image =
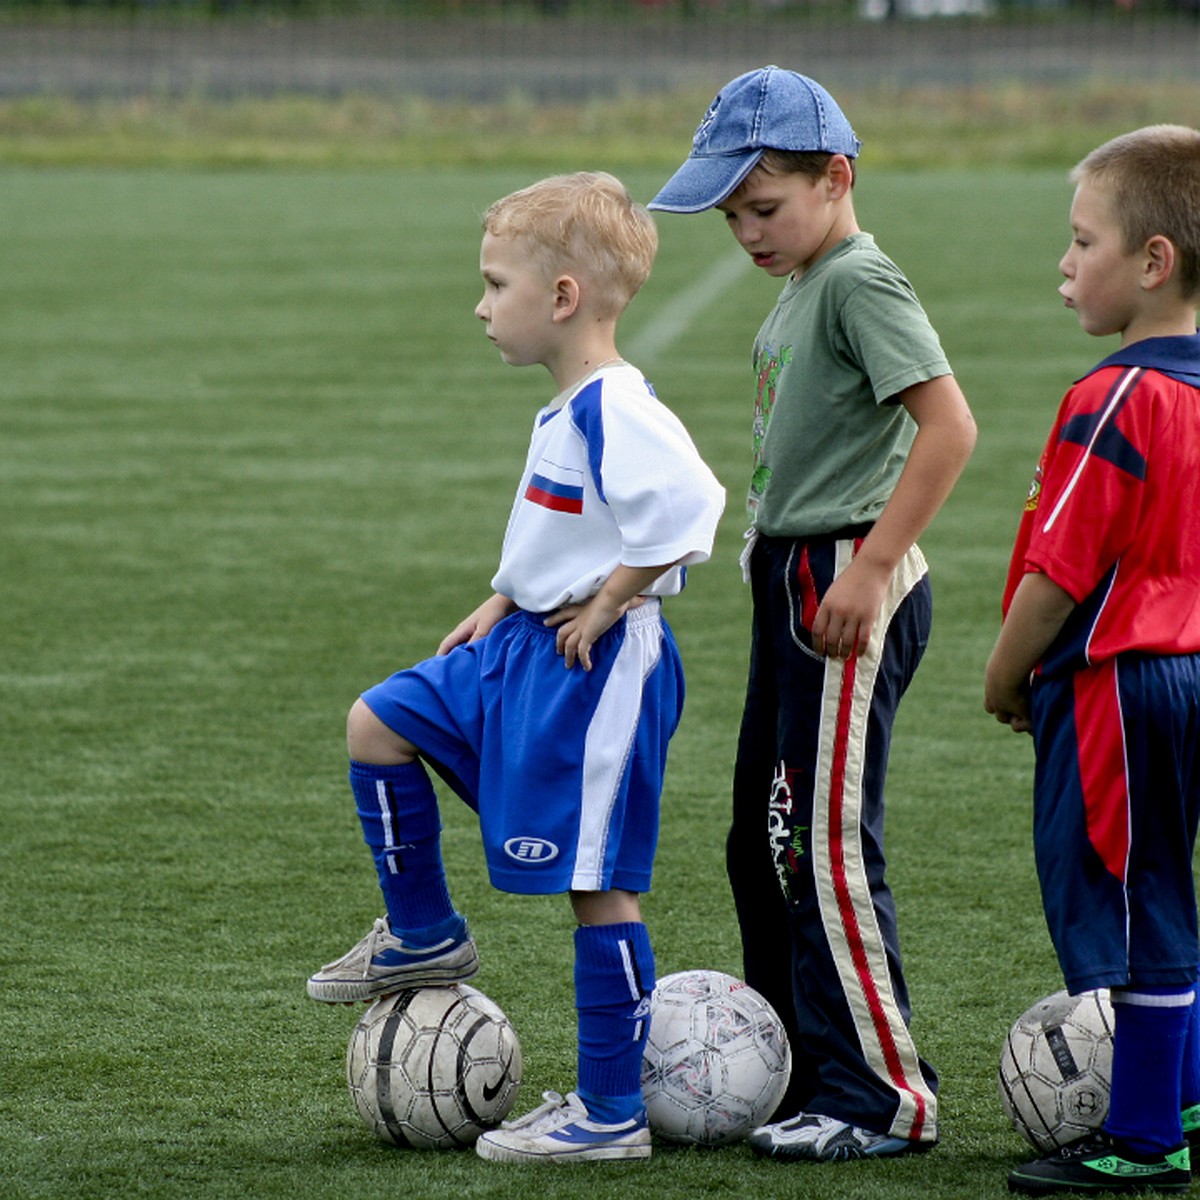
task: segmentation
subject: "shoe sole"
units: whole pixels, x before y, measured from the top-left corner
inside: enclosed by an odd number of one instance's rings
[[[371,1002],[396,993],[430,987],[447,986],[463,982],[475,976],[479,969],[478,957],[464,965],[439,967],[433,966],[426,970],[407,968],[402,975],[368,980],[322,980],[314,976],[307,981],[306,989],[309,997],[318,1002],[334,1004],[350,1004]]]
[[[814,1162],[836,1162],[859,1161],[866,1159],[893,1157],[926,1153],[934,1148],[937,1142],[915,1142],[902,1139],[891,1139],[896,1145],[886,1145],[870,1150],[856,1152],[842,1148],[833,1154],[814,1153],[798,1147],[772,1144],[761,1145],[749,1140],[750,1147],[757,1156],[776,1160]]]
[[[1145,1177],[1123,1183],[1113,1179],[1099,1179],[1095,1182],[1050,1180],[1035,1176],[1024,1176],[1012,1171],[1007,1178],[1009,1191],[1030,1195],[1048,1195],[1065,1193],[1078,1194],[1126,1194],[1139,1195],[1165,1193],[1182,1193],[1190,1190],[1191,1180],[1171,1182],[1159,1182]]]
[[[651,1157],[651,1144],[620,1146],[598,1146],[567,1152],[545,1152],[533,1150],[520,1150],[482,1139],[476,1143],[477,1155],[487,1161],[528,1163],[535,1162],[555,1162],[559,1163],[597,1161],[643,1160]]]

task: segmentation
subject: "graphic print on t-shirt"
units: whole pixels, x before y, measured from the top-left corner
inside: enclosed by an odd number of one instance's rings
[[[748,511],[753,515],[771,477],[771,470],[762,463],[763,445],[776,397],[776,390],[780,372],[792,359],[792,346],[786,346],[776,352],[772,346],[764,346],[756,363],[757,386],[754,419],[752,429],[753,461],[753,472],[747,502]]]

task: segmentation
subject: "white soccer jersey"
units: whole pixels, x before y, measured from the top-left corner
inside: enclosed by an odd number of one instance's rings
[[[717,524],[724,506],[724,491],[697,451],[681,421],[658,400],[638,369],[623,363],[598,370],[538,413],[525,469],[506,530],[499,568],[491,586],[529,612],[545,612],[592,597],[617,566],[643,567],[679,562],[652,584],[647,594],[669,596],[682,590],[685,566],[710,557]]]

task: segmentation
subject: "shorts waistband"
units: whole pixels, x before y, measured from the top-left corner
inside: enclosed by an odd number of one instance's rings
[[[800,545],[826,541],[830,542],[865,538],[873,528],[874,521],[845,527],[825,533],[790,536],[758,535],[758,539],[764,543],[776,545]]]
[[[635,627],[656,622],[661,618],[661,599],[656,596],[643,597],[643,604],[626,612],[624,619],[627,625]],[[545,620],[551,613],[538,613],[520,609],[517,614],[529,622],[551,634],[557,633],[556,628],[544,625]]]

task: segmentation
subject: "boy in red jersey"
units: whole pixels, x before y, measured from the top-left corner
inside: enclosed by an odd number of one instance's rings
[[[1200,131],[1165,124],[1138,130],[1102,145],[1075,167],[1071,245],[1061,262],[1061,294],[1088,334],[1120,336],[1121,346],[1068,391],[1043,452],[1018,533],[1003,603],[1005,621],[986,670],[985,708],[1015,731],[1034,734],[1034,845],[1047,923],[1070,992],[1109,987],[1116,1012],[1111,1107],[1101,1131],[1009,1173],[1009,1189],[1034,1195],[1066,1191],[1186,1191],[1189,1186],[1189,1141],[1200,1140],[1200,1054],[1195,999],[1199,944],[1191,859],[1200,815],[1200,338],[1195,329],[1200,293]]]

